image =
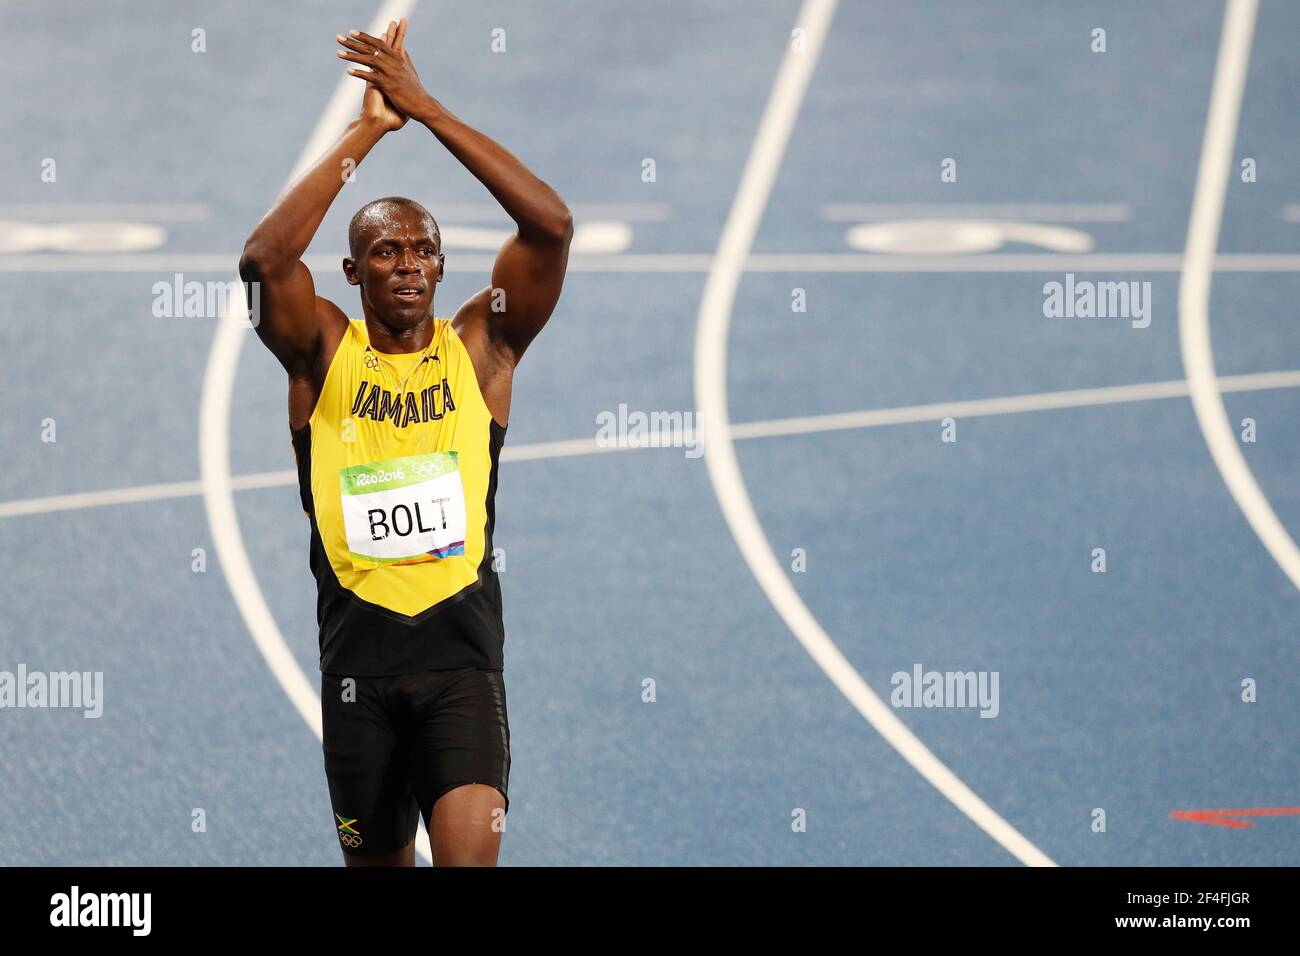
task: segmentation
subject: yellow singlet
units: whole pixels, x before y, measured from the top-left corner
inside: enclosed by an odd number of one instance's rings
[[[311,519],[311,568],[317,580],[322,672],[375,677],[463,666],[502,669],[504,633],[499,584],[493,564],[492,538],[497,469],[506,429],[493,420],[480,392],[471,358],[448,320],[435,317],[433,338],[424,352],[384,354],[371,347],[365,320],[351,320],[329,368],[317,404],[307,424],[292,434],[304,510]]]

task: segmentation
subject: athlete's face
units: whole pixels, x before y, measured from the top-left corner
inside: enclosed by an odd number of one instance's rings
[[[389,326],[400,329],[413,327],[432,313],[435,287],[442,277],[443,261],[438,240],[431,232],[428,219],[409,207],[394,204],[385,206],[367,223],[361,237],[357,259],[345,259],[344,268],[350,282],[360,286],[363,303],[369,312]]]

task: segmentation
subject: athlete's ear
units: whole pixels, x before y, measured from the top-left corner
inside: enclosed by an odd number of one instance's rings
[[[360,280],[357,271],[355,260],[350,257],[345,257],[342,261],[342,268],[348,283],[351,285],[360,285]]]
[[[445,256],[439,252],[438,257],[438,264],[439,264],[437,276],[435,282],[441,282],[445,274]]]

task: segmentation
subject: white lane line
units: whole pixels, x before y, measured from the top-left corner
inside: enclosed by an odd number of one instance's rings
[[[36,202],[32,203],[0,203],[0,217],[31,220],[109,220],[119,218],[140,218],[156,221],[203,221],[210,218],[211,210],[208,205],[199,203],[75,203]],[[666,222],[672,220],[672,206],[666,203],[587,203],[578,202],[568,204],[576,220],[593,219],[615,219],[633,222]],[[431,207],[439,223],[462,222],[511,222],[501,206],[485,203],[435,203]]]
[[[946,417],[976,417],[1186,397],[1191,393],[1185,379],[1156,382],[884,408],[732,424],[733,439],[750,439],[878,427],[936,420]],[[0,502],[0,518],[202,495],[204,487],[199,479]],[[620,445],[599,444],[594,437],[531,443],[504,447],[501,457],[504,462],[533,461],[638,449],[692,447],[697,440],[694,428],[675,428],[645,435],[641,440]],[[1224,393],[1300,388],[1300,369],[1219,377],[1219,389]],[[235,476],[230,480],[233,492],[297,485],[297,473],[293,468]]]
[[[179,222],[204,221],[210,217],[210,207],[204,204],[191,203],[0,203],[0,218],[7,218],[48,221],[83,220],[142,219],[160,222],[165,221]]]
[[[240,476],[234,476],[231,481],[232,490],[238,491],[297,485],[297,472],[293,468],[268,472],[252,473]]]
[[[1122,222],[1132,219],[1132,208],[1125,203],[1081,203],[1063,204],[1041,203],[888,203],[840,202],[820,204],[819,211],[822,220],[833,222],[849,222],[901,218],[953,218],[1012,219],[1063,222]]]
[[[572,202],[567,204],[577,222],[587,219],[617,219],[632,222],[663,222],[672,220],[672,207],[665,203],[592,203]],[[507,223],[511,221],[507,213],[499,205],[483,203],[440,203],[435,200],[427,204],[439,224],[452,221]]]
[[[1052,861],[987,805],[934,756],[871,689],[809,612],[777,561],[757,519],[736,458],[728,414],[726,384],[727,337],[735,295],[780,164],[833,15],[836,0],[806,0],[795,23],[805,30],[806,48],[801,54],[788,47],[766,106],[719,242],[715,261],[707,279],[700,306],[695,349],[695,402],[704,427],[705,458],[715,495],[737,545],[765,594],[807,652],[877,732],[938,790],[1003,847],[1026,864],[1052,865]]]
[[[234,600],[260,652],[289,699],[318,739],[322,738],[321,704],[315,689],[298,664],[280,632],[253,571],[239,527],[230,474],[229,443],[231,399],[240,352],[248,331],[247,320],[227,316],[217,323],[201,393],[198,443],[204,502],[214,544]],[[364,82],[344,73],[285,184],[294,181],[334,142],[360,110]],[[373,35],[382,35],[390,21],[408,17],[416,0],[385,0],[367,31]],[[416,847],[421,856],[430,861],[427,843],[417,838]]]
[[[1168,381],[948,402],[771,420],[733,425],[731,431],[734,438],[750,439],[934,421],[947,417],[979,417],[1186,397],[1191,393],[1185,380]],[[1240,392],[1300,387],[1300,370],[1222,377],[1218,382],[1224,392]]]
[[[83,492],[6,501],[0,504],[0,518],[12,517],[113,505],[145,502],[202,495],[202,483],[197,480],[170,482],[88,492]]]
[[[198,479],[67,494],[0,502],[0,518],[153,501],[203,495],[203,482]],[[292,485],[297,483],[297,473],[293,470],[278,470],[233,477],[231,482],[232,490],[239,491]]]
[[[935,254],[807,253],[779,254],[759,253],[748,255],[744,267],[745,272],[945,273],[1096,272],[1179,272],[1182,268],[1182,253],[1022,253]],[[1220,271],[1243,272],[1300,272],[1300,254],[1238,254],[1224,253],[1215,258],[1215,268]]]
[[[0,254],[0,273],[160,273],[159,279],[169,279],[174,272],[205,273],[228,273],[230,261],[239,262],[239,252],[227,253],[67,254]],[[631,254],[587,253],[571,256],[568,271],[597,272],[704,273],[710,257],[706,254]],[[496,254],[476,253],[463,254],[452,251],[447,254],[447,263],[462,273],[491,273]],[[305,255],[302,260],[313,272],[342,274],[341,261],[345,254],[341,252],[335,255],[314,253]],[[1300,270],[1300,256],[1296,267]]]
[[[747,256],[742,271],[769,273],[923,273],[1120,272],[1181,272],[1184,253],[1053,253],[931,254],[812,253],[755,253]],[[150,273],[169,280],[172,273],[227,273],[230,261],[238,261],[239,253],[181,253],[53,254],[0,255],[0,273],[30,274],[101,273]],[[572,255],[567,271],[586,273],[708,273],[714,256],[708,253],[592,253]],[[1221,253],[1213,258],[1216,272],[1300,272],[1300,253]],[[456,270],[466,273],[491,272],[495,254],[454,254]],[[341,272],[342,254],[317,254],[304,255],[303,262],[316,273]]]
[[[1212,458],[1230,492],[1255,533],[1293,585],[1300,589],[1300,551],[1263,494],[1239,447],[1216,383],[1210,332],[1209,298],[1213,263],[1231,169],[1240,108],[1244,93],[1257,10],[1256,0],[1228,0],[1186,239],[1186,260],[1179,287],[1179,328],[1181,351],[1195,415]]]
[[[594,255],[607,255],[622,254],[635,238],[628,222],[616,220],[589,220],[576,222],[570,245],[573,254]],[[441,226],[442,248],[459,263],[462,250],[490,250],[489,255],[494,255],[514,232],[508,226],[484,225],[445,224]],[[336,268],[341,260],[337,259],[333,262]]]

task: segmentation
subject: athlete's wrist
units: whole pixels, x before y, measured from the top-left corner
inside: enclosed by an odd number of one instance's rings
[[[358,133],[375,143],[390,130],[379,117],[363,115],[352,121],[349,127],[349,133]]]
[[[426,93],[422,99],[418,108],[410,113],[409,117],[424,125],[432,132],[437,133],[437,127],[444,123],[451,115],[438,100]]]

